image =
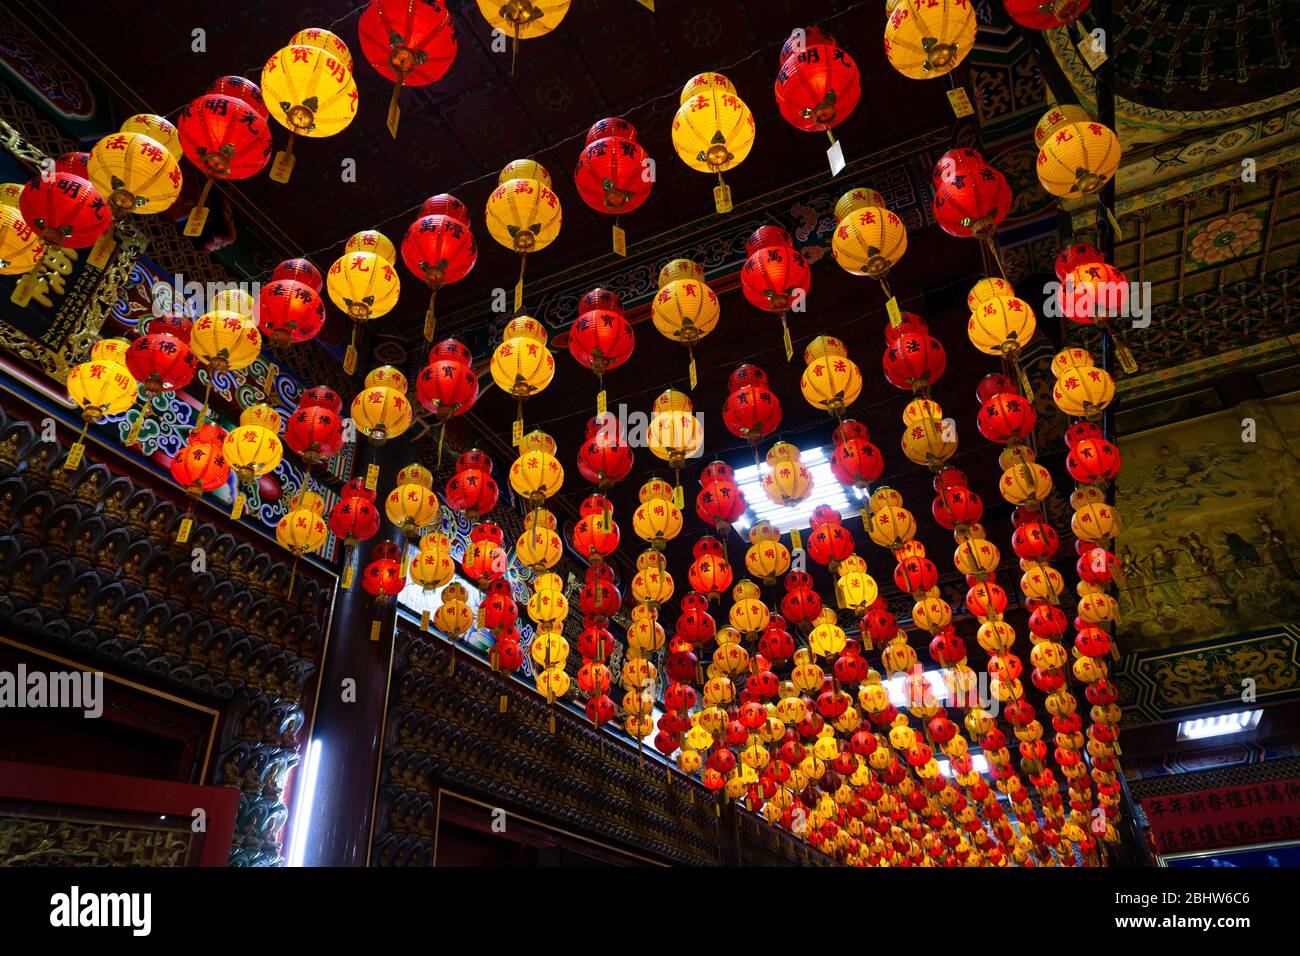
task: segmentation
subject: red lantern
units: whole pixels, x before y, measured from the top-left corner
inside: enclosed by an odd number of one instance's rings
[[[340,494],[340,498],[330,512],[329,521],[330,528],[334,535],[340,538],[350,547],[361,541],[371,539],[378,531],[381,519],[379,512],[374,505],[376,493],[366,488],[361,478],[346,483]]]
[[[260,88],[257,83],[239,75],[222,76],[208,89],[208,93],[232,98],[241,102],[264,120],[269,118],[269,113],[264,101]]]
[[[578,469],[585,479],[595,484],[603,491],[607,491],[629,474],[634,462],[633,452],[621,435],[616,417],[608,414],[591,419],[587,426],[587,439],[579,449],[578,460]]]
[[[741,271],[742,290],[749,301],[758,308],[780,314],[784,331],[787,312],[805,299],[810,287],[811,273],[806,260],[794,247],[792,239],[786,231],[776,226],[763,226],[754,232],[746,242],[747,260]]]
[[[943,154],[934,170],[935,188],[933,210],[937,221],[944,230],[954,236],[987,240],[1006,217],[1012,201],[1012,194],[1004,175],[995,168],[985,163],[978,152],[967,148]]]
[[[272,348],[280,348],[309,340],[317,335],[324,323],[325,311],[323,301],[317,290],[304,282],[289,278],[271,280],[260,289],[258,300],[258,324],[262,332],[269,340]]]
[[[897,388],[910,389],[915,392],[925,389],[934,384],[944,373],[946,366],[946,353],[940,341],[927,333],[906,333],[897,337],[887,348],[883,356],[883,367],[886,379]]]
[[[822,601],[813,588],[813,578],[805,572],[790,572],[785,576],[784,583],[788,593],[783,597],[781,607],[783,616],[790,622],[801,628],[809,626],[822,612]]]
[[[461,202],[448,194],[439,194],[426,200],[420,217],[408,227],[401,244],[401,253],[404,264],[431,290],[430,300],[425,319],[424,334],[426,341],[433,341],[436,322],[434,310],[437,293],[444,285],[462,280],[473,268],[477,259],[477,246],[471,229],[467,210]],[[427,212],[428,209],[440,209],[446,212]]]
[[[430,361],[416,378],[417,396],[421,404],[442,422],[468,411],[474,404],[479,394],[479,382],[472,368],[470,354],[466,347],[454,339],[447,339],[432,348],[430,355]]]
[[[462,558],[462,569],[465,575],[481,589],[486,589],[489,584],[503,577],[506,569],[507,559],[503,545],[504,533],[500,527],[491,522],[480,522],[471,529],[470,544],[466,549]]]
[[[1104,263],[1104,257],[1092,244],[1080,243],[1064,248],[1057,256],[1054,267],[1058,280],[1063,284],[1068,275],[1081,266],[1096,263]]]
[[[619,367],[631,357],[635,343],[635,336],[631,325],[626,318],[618,295],[608,290],[596,288],[584,295],[580,305],[579,314],[570,330],[568,344],[571,353],[578,362],[598,375],[603,391],[603,376],[606,371]]]
[[[481,450],[469,449],[458,457],[453,474],[446,485],[445,498],[451,508],[463,514],[476,518],[488,513],[496,507],[499,495],[497,484],[491,475],[493,465],[489,456]]]
[[[733,573],[730,565],[726,558],[723,544],[715,538],[707,536],[698,540],[693,549],[694,560],[688,572],[688,579],[693,589],[711,599],[715,599],[732,585]]]
[[[766,373],[756,366],[746,364],[738,367],[728,379],[729,394],[723,404],[722,415],[724,424],[732,434],[745,439],[753,445],[770,435],[780,426],[782,410],[779,400],[768,384]]]
[[[201,233],[207,217],[206,201],[214,180],[236,180],[254,176],[265,167],[271,156],[271,134],[265,112],[260,113],[241,98],[208,92],[198,97],[180,111],[175,122],[184,155],[205,175],[204,184],[184,230],[186,236],[196,236]]]
[[[52,178],[36,177],[23,187],[19,200],[19,209],[24,220],[38,233],[45,244],[54,248],[82,249],[92,246],[109,228],[112,218],[104,199],[85,176],[56,169]]]
[[[701,520],[712,526],[722,535],[731,531],[731,525],[744,514],[747,506],[743,493],[735,482],[733,469],[721,462],[715,461],[706,467],[701,477],[701,490],[696,497],[696,511]]]
[[[1076,20],[1089,6],[1091,0],[1005,0],[1005,5],[1008,15],[1022,26],[1037,30],[1046,30],[1066,25]]]
[[[501,671],[508,672],[515,672],[523,665],[524,655],[517,639],[499,637],[493,647],[496,668]]]
[[[923,593],[938,585],[938,569],[927,557],[910,557],[899,560],[895,568],[894,577],[895,584],[900,590],[915,596]]]
[[[854,543],[851,533],[843,525],[840,514],[828,506],[821,505],[815,508],[810,518],[811,532],[808,537],[806,545],[808,556],[818,563],[829,567],[832,572],[836,571],[838,564],[854,552]]]
[[[144,334],[133,341],[126,352],[126,364],[133,377],[151,394],[183,388],[193,380],[197,370],[197,362],[188,344],[189,320],[180,315],[162,315],[150,321]]]
[[[833,434],[835,444],[830,463],[832,474],[842,484],[864,490],[883,473],[884,461],[879,449],[869,441],[869,431],[857,421],[847,420]]]
[[[1121,467],[1121,457],[1118,448],[1112,443],[1102,438],[1091,438],[1075,441],[1066,459],[1067,472],[1080,484],[1101,484],[1116,477]]]
[[[203,440],[192,434],[189,442],[178,451],[171,461],[171,473],[176,482],[189,494],[194,497],[226,485],[232,468],[224,455],[223,445],[225,431],[214,425],[205,425]]]
[[[400,563],[400,549],[394,542],[385,541],[375,545],[371,552],[371,559],[364,570],[362,582],[364,589],[382,604],[400,592],[405,585],[405,577],[402,573]]]
[[[1018,394],[1004,392],[992,396],[981,407],[977,417],[977,427],[984,436],[995,443],[1004,444],[1011,442],[1021,443],[1029,440],[1037,421],[1037,413],[1032,403]]]
[[[585,499],[580,507],[580,517],[572,532],[573,547],[581,557],[590,562],[601,562],[617,549],[620,538],[620,530],[611,517],[612,506],[608,499],[600,495],[593,495]]]
[[[341,400],[331,392],[333,401],[317,392],[311,399],[313,403],[300,407],[288,417],[285,426],[284,443],[301,457],[304,463],[310,466],[333,457],[344,446],[343,421],[338,411],[341,406]]]
[[[637,131],[632,124],[622,118],[607,118],[599,121],[590,128],[574,174],[575,185],[583,201],[595,211],[616,216],[634,211],[642,206],[649,197],[654,181],[647,155],[638,141]],[[622,246],[616,232],[615,247],[618,252]]]
[[[983,513],[982,500],[978,494],[965,487],[952,487],[944,489],[942,493],[937,495],[932,504],[932,512],[937,522],[948,531],[978,523]]]
[[[273,271],[271,277],[272,282],[283,280],[294,280],[309,286],[313,291],[320,293],[324,287],[324,280],[318,269],[308,260],[304,258],[299,258],[282,261]]]
[[[398,100],[403,86],[417,87],[434,83],[445,75],[456,57],[457,41],[450,13],[438,0],[372,0],[359,18],[358,31],[361,50],[368,62],[384,77],[395,84],[390,103],[388,127],[395,138],[398,122]]]
[[[849,117],[858,104],[861,93],[858,66],[829,33],[817,27],[811,27],[794,34],[784,44],[774,90],[779,111],[785,120],[798,129],[810,132],[829,130]]]
[[[677,638],[686,641],[695,646],[701,646],[712,640],[716,632],[716,623],[708,611],[708,600],[703,594],[693,591],[682,597],[681,604],[682,612],[677,620],[675,629]]]
[[[1091,262],[1080,265],[1065,275],[1059,293],[1061,309],[1064,316],[1080,324],[1089,325],[1125,314],[1128,308],[1129,283],[1125,274],[1110,264],[1103,262]]]
[[[1053,556],[1059,548],[1059,536],[1052,526],[1040,520],[1026,522],[1016,527],[1012,536],[1012,549],[1020,559],[1038,561],[1047,559]]]

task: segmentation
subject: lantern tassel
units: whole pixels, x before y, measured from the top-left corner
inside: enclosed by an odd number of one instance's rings
[[[433,342],[436,322],[435,311],[435,303],[439,285],[435,284],[431,289],[431,293],[428,307],[425,318],[424,329],[424,337],[426,342]]]

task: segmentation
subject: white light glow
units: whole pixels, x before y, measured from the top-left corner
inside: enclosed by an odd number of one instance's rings
[[[746,513],[733,526],[742,533],[759,520],[768,520],[781,532],[808,527],[811,514],[815,508],[825,504],[832,507],[843,517],[853,516],[859,512],[864,497],[860,489],[844,487],[831,472],[829,456],[823,447],[801,451],[801,462],[810,472],[812,479],[812,490],[807,500],[793,507],[774,504],[764,493],[761,482],[763,474],[771,470],[766,463],[735,469],[735,477],[748,505]]]
[[[911,703],[909,691],[905,683],[910,675],[906,674],[902,674],[883,681],[882,685],[887,689],[890,701],[896,707],[908,707]],[[924,679],[934,696],[936,703],[946,701],[949,695],[949,688],[942,671],[936,669],[922,672]]]
[[[972,763],[972,769],[981,774],[987,773],[989,767],[987,759],[982,753],[974,753],[970,755]],[[953,776],[950,760],[945,759],[940,759],[937,761],[942,775],[949,778]]]
[[[1196,740],[1238,733],[1254,729],[1259,724],[1262,713],[1261,709],[1230,712],[1182,721],[1178,725],[1177,740]]]
[[[302,867],[304,862],[308,834],[310,828],[317,780],[320,764],[322,741],[318,738],[311,741],[307,749],[300,771],[302,775],[300,786],[296,788],[295,800],[296,804],[291,834],[292,843],[287,858],[287,865],[293,867]]]

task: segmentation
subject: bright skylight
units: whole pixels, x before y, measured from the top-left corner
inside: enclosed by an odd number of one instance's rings
[[[890,701],[896,707],[905,707],[910,706],[909,691],[905,683],[909,675],[901,674],[881,682],[888,692]],[[942,671],[936,670],[923,671],[924,678],[934,696],[936,703],[943,703],[949,697],[949,688]]]
[[[1254,729],[1259,723],[1262,713],[1261,709],[1228,712],[1182,721],[1178,725],[1177,740],[1188,741],[1238,733]]]
[[[987,773],[989,764],[986,757],[981,753],[971,753],[972,767],[975,771],[982,774]],[[942,758],[937,761],[941,772],[944,777],[953,777],[950,761]]]
[[[808,499],[794,507],[781,506],[770,501],[762,489],[761,478],[771,468],[765,463],[735,469],[735,477],[748,505],[747,511],[734,525],[742,534],[757,520],[768,520],[783,533],[790,530],[808,528],[811,512],[820,505],[828,505],[845,517],[857,515],[865,498],[859,490],[847,488],[838,482],[831,471],[829,457],[825,448],[801,450],[801,462],[809,471],[813,480],[813,487]]]

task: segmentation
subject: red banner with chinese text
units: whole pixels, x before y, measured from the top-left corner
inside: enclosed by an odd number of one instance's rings
[[[1149,821],[1151,834],[1160,853],[1167,854],[1296,839],[1300,838],[1300,777],[1281,780],[1185,793],[1148,797],[1141,802]]]

